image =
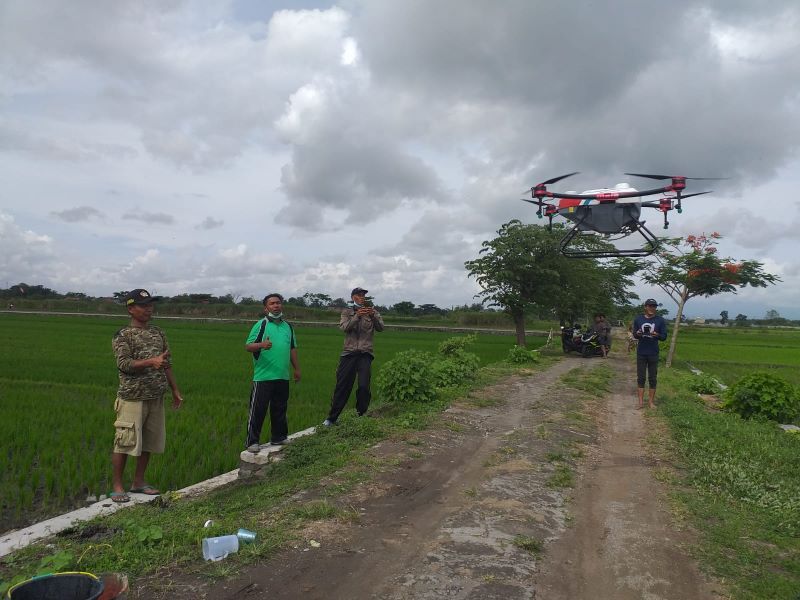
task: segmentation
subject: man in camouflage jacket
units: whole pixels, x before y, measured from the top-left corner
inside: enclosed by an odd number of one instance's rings
[[[351,293],[353,307],[341,311],[339,327],[346,335],[336,374],[336,383],[331,402],[329,414],[323,425],[327,426],[334,425],[349,399],[356,377],[358,381],[356,392],[356,411],[359,416],[366,414],[371,398],[370,384],[371,374],[371,364],[374,358],[373,351],[373,341],[374,333],[384,331],[384,324],[381,316],[366,299],[367,290],[357,286]]]
[[[165,444],[165,422],[163,397],[168,385],[172,392],[174,409],[179,408],[183,400],[172,372],[169,347],[162,329],[149,324],[153,314],[153,302],[159,300],[143,289],[135,289],[127,294],[124,300],[131,318],[129,325],[121,329],[114,335],[112,343],[119,375],[119,385],[115,406],[116,415],[114,448],[112,454],[113,480],[112,500],[116,502],[128,502],[130,498],[123,484],[123,477],[128,455],[137,456],[137,462],[130,492],[156,495],[161,492],[145,482],[145,472],[152,452],[163,453]]]

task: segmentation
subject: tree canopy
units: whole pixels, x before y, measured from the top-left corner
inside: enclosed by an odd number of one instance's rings
[[[642,276],[645,281],[662,289],[678,305],[674,329],[672,335],[666,365],[671,366],[677,341],[679,326],[686,301],[699,296],[708,297],[723,293],[734,293],[745,286],[764,287],[781,281],[778,277],[764,271],[762,263],[752,260],[736,260],[732,258],[719,256],[717,246],[722,236],[715,232],[709,235],[689,235],[685,237],[661,238],[659,247],[646,262]]]
[[[559,243],[565,232],[564,225],[554,225],[552,229],[537,225],[526,225],[517,220],[512,220],[502,226],[494,239],[482,242],[481,257],[464,263],[470,277],[474,277],[483,290],[477,295],[483,297],[483,302],[501,307],[510,314],[515,324],[518,345],[525,346],[525,333],[524,318],[526,310],[536,307],[548,311],[564,323],[593,311],[604,311],[616,304],[626,305],[633,296],[626,291],[631,282],[629,277],[637,268],[634,262],[622,259],[608,261],[568,258],[560,254]],[[584,248],[609,249],[611,245],[596,236],[583,236],[579,242]]]

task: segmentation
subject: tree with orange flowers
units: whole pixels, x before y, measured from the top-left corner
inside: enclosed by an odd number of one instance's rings
[[[781,281],[778,277],[764,271],[763,264],[752,260],[737,261],[731,258],[719,257],[717,245],[722,236],[716,232],[708,235],[693,235],[675,238],[661,238],[659,247],[649,259],[642,272],[642,279],[662,289],[677,305],[677,313],[665,366],[671,367],[677,340],[679,327],[686,302],[692,298],[700,296],[707,297],[729,292],[736,293],[737,289],[748,286],[763,287]]]

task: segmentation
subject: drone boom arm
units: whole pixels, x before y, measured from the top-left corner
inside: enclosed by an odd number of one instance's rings
[[[646,196],[659,194],[667,192],[675,192],[680,196],[680,189],[672,185],[664,186],[664,187],[638,191],[607,192],[603,192],[592,194],[570,194],[545,191],[543,195],[545,197],[557,199],[576,199],[580,200],[595,199],[601,201],[611,201],[623,198],[628,198]]]

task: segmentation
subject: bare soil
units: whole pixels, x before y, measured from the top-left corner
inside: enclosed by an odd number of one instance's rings
[[[546,370],[517,376],[480,391],[444,413],[441,425],[402,440],[385,441],[368,452],[383,468],[368,481],[335,500],[340,506],[353,509],[356,519],[314,522],[305,529],[301,540],[261,563],[249,566],[232,578],[216,582],[188,573],[173,573],[168,584],[139,582],[131,592],[131,598],[286,599],[505,599],[690,599],[722,598],[721,586],[705,579],[685,550],[692,536],[672,526],[662,487],[652,474],[658,463],[649,457],[645,441],[648,417],[637,409],[631,360],[621,354],[612,354],[609,360],[568,357]],[[559,378],[572,369],[591,369],[605,363],[618,373],[611,394],[598,399],[564,385]],[[296,496],[291,502],[302,503],[321,495],[318,488]],[[342,475],[333,474],[321,487],[335,486]]]

